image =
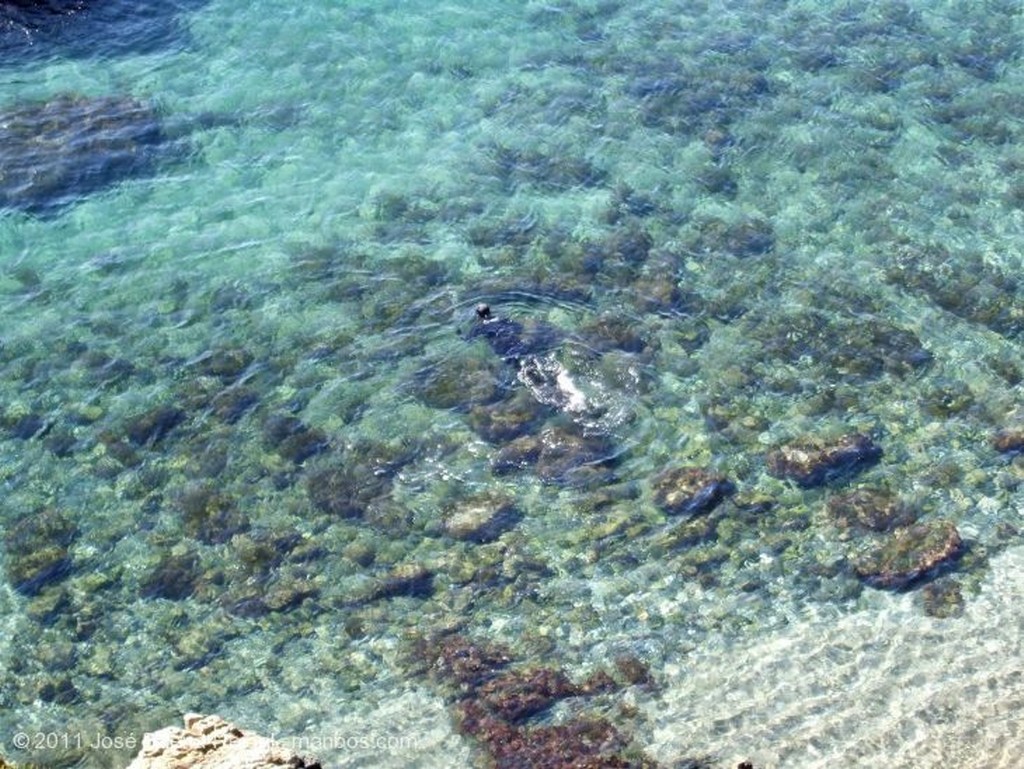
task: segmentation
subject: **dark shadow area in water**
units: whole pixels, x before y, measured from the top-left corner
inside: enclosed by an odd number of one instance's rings
[[[85,197],[128,179],[152,176],[171,163],[184,161],[196,151],[188,136],[193,132],[224,126],[236,127],[251,121],[276,129],[297,120],[298,112],[286,105],[253,111],[244,121],[239,115],[212,113],[168,117],[150,102],[127,95],[91,97],[63,93],[43,102],[31,102],[0,109],[0,209],[15,209],[38,216],[52,216]]]
[[[31,61],[56,57],[80,58],[105,57],[144,53],[182,45],[187,41],[188,31],[181,14],[204,5],[205,0],[152,0],[137,2],[129,0],[0,0],[0,66],[16,65]]]
[[[152,106],[131,97],[121,96],[93,98],[64,94],[45,102],[17,106],[0,112],[0,207],[17,209],[38,215],[52,215],[83,196],[107,187],[120,180],[153,173],[161,159],[174,154],[177,143],[170,140],[159,114]]]

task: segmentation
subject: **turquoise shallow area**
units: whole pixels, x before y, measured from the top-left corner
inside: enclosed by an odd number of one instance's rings
[[[992,630],[1016,625],[1023,465],[992,441],[1000,430],[1020,430],[1022,209],[1024,198],[1022,23],[1019,3],[787,2],[211,2],[181,5],[166,44],[95,58],[61,48],[0,69],[0,128],[15,107],[64,95],[131,97],[158,110],[166,129],[152,168],[116,179],[47,215],[0,211],[0,666],[0,751],[9,759],[55,766],[122,767],[134,750],[83,748],[85,736],[125,737],[179,721],[184,712],[215,712],[264,733],[305,739],[332,766],[462,766],[486,761],[455,729],[444,690],[424,675],[415,640],[452,630],[509,645],[521,659],[584,675],[626,655],[644,661],[658,683],[594,706],[665,766],[705,754],[711,766],[864,765],[888,755],[892,766],[941,766],[946,746],[962,738],[988,750],[957,765],[1003,766],[1021,741],[983,681],[1003,681],[1013,702],[1015,639]],[[956,526],[961,557],[893,592],[870,585],[858,564],[893,532],[860,532],[837,521],[829,501],[855,490],[885,491],[925,526]],[[828,441],[858,432],[884,450],[880,462],[809,489],[771,475],[768,453],[810,435]],[[658,473],[683,465],[725,475],[737,493],[684,521],[657,504]],[[459,536],[452,513],[473,506],[515,508],[489,534]],[[482,301],[515,326],[515,351],[480,330],[473,309]],[[342,741],[339,734],[407,739],[377,751]],[[965,697],[978,696],[979,710],[956,706],[960,649]],[[19,751],[13,736],[65,735]],[[941,715],[925,713],[933,691],[949,702]]]

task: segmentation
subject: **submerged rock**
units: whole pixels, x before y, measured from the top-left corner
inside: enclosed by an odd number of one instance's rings
[[[302,755],[271,739],[243,730],[215,715],[185,714],[184,719],[185,729],[169,727],[143,735],[141,751],[126,769],[275,769],[281,767],[296,769],[321,769],[320,761],[310,756]]]
[[[0,207],[16,208],[32,213],[47,213],[119,180],[151,172],[156,158],[152,150],[166,141],[160,116],[153,107],[131,97],[91,97],[63,94],[42,103],[16,106],[0,113]]]
[[[547,709],[558,700],[580,694],[579,690],[563,671],[547,668],[504,672],[484,682],[476,689],[473,716],[478,717],[487,714],[509,723],[520,722]]]
[[[1014,454],[1024,452],[1024,428],[1020,427],[1011,427],[1001,429],[991,437],[992,448],[1001,453],[1010,453]]]
[[[442,520],[443,531],[449,536],[455,539],[477,543],[485,543],[497,539],[501,534],[515,526],[523,516],[513,499],[499,493],[485,492],[457,501],[444,512]]]
[[[694,516],[711,510],[727,497],[735,493],[735,485],[727,479],[724,475],[700,468],[692,467],[666,468],[656,475],[651,482],[655,505],[671,515],[681,515]]]
[[[186,534],[205,544],[222,544],[228,542],[234,535],[248,530],[250,526],[247,515],[239,508],[235,499],[230,495],[206,483],[197,483],[189,486],[180,493],[177,500],[181,512],[183,528]]]
[[[283,458],[299,465],[308,459],[329,449],[329,440],[324,432],[316,428],[311,428],[296,417],[285,414],[272,414],[263,422],[263,436],[265,444]]]
[[[206,0],[182,0],[140,3],[135,0],[0,0],[0,65],[20,64],[26,61],[54,57],[92,58],[116,55],[147,53],[179,43],[187,34],[187,28],[178,21],[178,15],[190,7],[198,7]]]
[[[907,243],[900,246],[887,258],[886,279],[909,293],[921,296],[943,310],[969,322],[983,325],[1006,337],[1017,338],[1024,330],[1024,303],[1021,299],[1019,271],[1010,266],[1002,267],[984,251],[954,251],[940,243]]]
[[[356,596],[345,604],[352,606],[359,606],[377,601],[400,597],[423,599],[432,596],[434,572],[421,563],[405,563],[397,566],[370,584],[364,594]]]
[[[517,389],[511,397],[496,403],[475,406],[471,409],[467,419],[469,427],[487,442],[500,443],[512,440],[533,431],[546,419],[555,413],[553,409],[539,401],[527,389]]]
[[[417,372],[414,384],[415,392],[426,405],[439,409],[466,409],[494,402],[501,397],[501,373],[505,367],[491,356],[471,355],[467,353],[456,353],[435,362]]]
[[[344,466],[320,469],[307,478],[307,490],[312,502],[317,509],[326,514],[343,518],[359,518],[365,513],[370,503],[389,492],[391,485],[389,478],[372,472],[369,468],[355,468]]]
[[[948,618],[962,616],[964,609],[964,599],[960,584],[952,579],[941,578],[924,586],[921,591],[924,611],[929,616],[940,618]]]
[[[805,438],[795,443],[783,446],[769,453],[767,457],[768,472],[777,478],[793,481],[803,488],[815,487],[857,472],[878,462],[883,454],[882,449],[873,442],[870,437],[860,434],[849,434],[832,441],[814,437]]]
[[[140,595],[144,598],[162,598],[170,600],[182,600],[191,596],[195,591],[200,577],[199,568],[199,559],[195,552],[189,551],[182,553],[166,553],[149,573],[142,580],[140,586]]]
[[[18,592],[31,596],[37,595],[48,585],[64,578],[71,571],[72,561],[69,548],[79,534],[73,522],[58,510],[48,508],[23,517],[6,530],[3,541],[7,557],[6,571],[8,580]]]
[[[907,588],[953,563],[963,553],[963,542],[954,524],[948,520],[929,523],[917,524],[899,529],[877,543],[855,561],[854,569],[857,576],[870,586],[897,590]]]
[[[88,195],[107,188],[120,181],[154,174],[166,161],[186,158],[191,149],[184,136],[192,130],[239,124],[239,118],[228,115],[206,114],[172,120],[166,117],[151,103],[124,95],[92,97],[78,94],[59,94],[46,101],[10,106],[0,110],[0,208],[16,209],[38,215],[52,214]],[[287,120],[286,110],[268,110],[261,118],[282,123]]]
[[[432,673],[442,681],[450,681],[462,686],[475,688],[512,662],[510,651],[502,646],[484,644],[475,642],[461,635],[453,635],[442,638],[435,644],[428,644],[424,641],[418,650],[420,654],[428,656]]]
[[[617,460],[616,450],[609,438],[599,435],[579,435],[559,425],[544,430],[537,435],[526,435],[510,442],[499,451],[492,460],[492,470],[497,474],[504,474],[532,467],[537,476],[546,483],[581,486],[592,482],[609,480],[611,467]]]
[[[227,384],[232,382],[239,378],[253,362],[254,356],[246,349],[239,347],[220,347],[208,351],[195,362],[196,369],[202,374],[219,378]]]
[[[510,668],[511,654],[503,647],[483,645],[458,635],[440,639],[423,639],[418,650],[435,681],[454,690],[459,731],[478,740],[490,759],[489,765],[503,769],[565,769],[572,766],[581,769],[618,768],[653,769],[658,765],[646,757],[608,721],[598,716],[580,712],[581,705],[557,725],[531,723],[561,700],[613,692],[618,686],[608,673],[599,671],[578,686],[561,670],[543,666]],[[623,676],[639,682],[649,680],[648,670],[631,670]]]
[[[917,511],[888,490],[872,488],[860,488],[831,498],[827,504],[827,509],[837,526],[844,529],[856,529],[883,532],[914,523],[917,517]]]
[[[171,406],[158,406],[130,419],[125,426],[125,433],[129,441],[136,446],[151,446],[159,442],[172,430],[185,420],[186,414],[182,409]]]

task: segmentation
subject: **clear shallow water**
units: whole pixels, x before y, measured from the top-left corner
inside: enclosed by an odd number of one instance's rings
[[[660,762],[707,754],[724,767],[748,756],[759,766],[939,764],[959,735],[981,747],[966,765],[1005,766],[1019,738],[1000,714],[1015,698],[1015,642],[985,629],[1013,626],[1020,467],[991,449],[990,435],[1015,423],[1020,374],[1019,18],[1015,7],[744,3],[493,5],[208,3],[175,15],[185,34],[125,55],[92,57],[64,49],[0,70],[0,106],[71,92],[154,100],[177,138],[156,173],[119,181],[46,218],[10,211],[0,218],[3,304],[3,564],[9,585],[41,559],[66,567],[37,586],[4,592],[3,749],[15,760],[118,767],[131,751],[13,751],[13,733],[136,735],[193,711],[217,712],[262,732],[320,740],[324,759],[336,766],[466,766],[472,746],[456,734],[441,690],[416,673],[406,651],[411,637],[448,628],[508,643],[525,659],[583,674],[627,652],[647,661],[660,687],[621,693],[637,713],[613,718]],[[960,586],[963,610],[947,620],[927,616],[922,588],[895,596],[863,586],[851,567],[870,538],[841,530],[825,510],[828,498],[857,487],[885,487],[919,507],[922,521],[953,520],[969,552],[935,584]],[[877,467],[823,489],[801,489],[766,473],[765,452],[799,435],[870,432],[886,452]],[[738,495],[708,516],[713,525],[682,539],[652,500],[651,476],[671,465],[713,467],[737,483]],[[527,325],[545,374],[531,388],[482,341],[466,342],[477,301]],[[575,461],[501,474],[492,462],[512,439],[493,426],[500,417],[525,430],[594,439]],[[438,522],[460,500],[486,490],[514,500],[523,518],[493,543],[448,538]],[[434,575],[432,589],[414,597],[373,598],[376,584],[411,564]],[[382,750],[329,746],[337,734],[415,736],[415,746]],[[954,707],[938,721],[921,712],[935,690],[952,699],[960,688],[979,708]],[[138,420],[156,406],[180,410],[165,434],[145,430]],[[559,398],[552,372],[562,371],[582,400]],[[500,405],[511,399],[526,416],[508,417]]]

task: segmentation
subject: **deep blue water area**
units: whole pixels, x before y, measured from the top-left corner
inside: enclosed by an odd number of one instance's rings
[[[144,732],[207,712],[318,753],[332,767],[560,766],[572,757],[647,767],[1011,766],[1024,741],[1010,714],[1024,696],[1018,668],[1023,464],[1021,247],[1024,218],[1020,3],[804,2],[353,2],[0,0],[0,755],[21,765],[125,767]]]

